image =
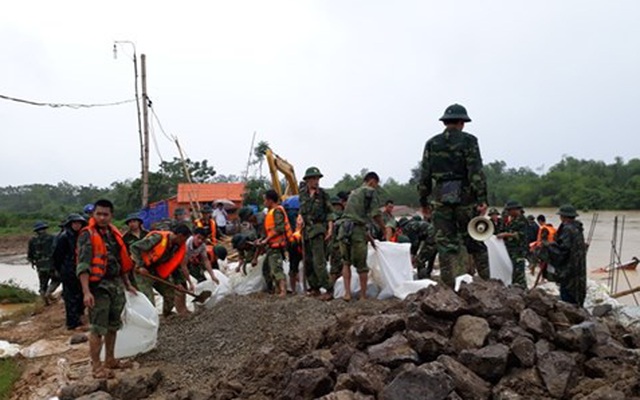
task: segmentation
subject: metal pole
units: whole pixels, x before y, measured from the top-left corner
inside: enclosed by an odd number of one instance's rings
[[[143,125],[143,142],[142,147],[143,159],[142,182],[142,207],[144,208],[148,206],[149,196],[149,190],[148,186],[149,182],[149,132],[148,109],[147,82],[146,81],[146,55],[141,53],[141,77],[142,93],[143,105],[142,109]]]

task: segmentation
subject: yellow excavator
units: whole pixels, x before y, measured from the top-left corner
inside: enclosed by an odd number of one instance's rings
[[[298,182],[295,175],[294,167],[286,160],[276,154],[270,149],[268,148],[264,154],[268,164],[272,182],[273,189],[277,192],[281,199],[283,200],[291,196],[298,195],[299,193],[299,189]],[[286,184],[283,192],[280,180],[279,173],[283,174]]]

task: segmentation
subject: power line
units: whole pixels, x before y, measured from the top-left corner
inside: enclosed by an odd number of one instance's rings
[[[116,106],[125,104],[130,103],[135,101],[135,99],[130,99],[121,101],[106,103],[95,103],[91,104],[79,103],[58,103],[40,102],[29,100],[22,99],[4,95],[0,94],[0,99],[36,106],[44,106],[54,108],[70,108],[74,109],[87,108],[103,107]]]
[[[152,114],[156,121],[162,133],[169,141],[174,142],[178,139],[173,135],[171,135],[167,134],[162,125],[153,107],[151,107],[151,101],[149,101],[149,109],[151,110]]]
[[[160,151],[155,133],[155,129],[153,123],[153,121],[152,120],[150,125],[149,125],[152,138],[156,152],[161,162],[164,162],[163,158]]]

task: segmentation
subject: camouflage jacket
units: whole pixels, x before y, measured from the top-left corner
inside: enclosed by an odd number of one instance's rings
[[[329,195],[320,187],[313,197],[309,192],[307,187],[300,192],[300,214],[304,221],[304,237],[310,239],[326,232],[328,228],[328,222],[334,220],[333,212],[333,208],[331,204]]]
[[[436,204],[457,204],[464,205],[486,203],[487,199],[486,179],[482,170],[483,166],[477,138],[469,133],[457,130],[445,130],[444,132],[433,137],[426,143],[420,167],[420,178],[418,188],[421,206],[427,206],[429,202],[429,196],[433,196]]]
[[[515,233],[516,237],[509,237],[504,239],[505,245],[509,254],[512,258],[517,257],[524,257],[528,251],[527,234],[528,220],[522,215],[520,215],[514,219],[508,221],[503,227],[502,232]]]
[[[349,197],[344,211],[343,218],[346,219],[351,220],[361,225],[365,225],[372,221],[373,218],[381,215],[380,209],[380,203],[379,196],[376,190],[366,185],[362,185],[351,193]]]
[[[35,266],[39,270],[49,270],[53,267],[53,262],[52,258],[55,244],[55,237],[49,233],[43,232],[39,232],[32,238],[31,238],[28,244],[28,253],[27,257],[30,263]]]

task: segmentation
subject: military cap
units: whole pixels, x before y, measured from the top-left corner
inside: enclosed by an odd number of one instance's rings
[[[419,215],[414,215],[412,218],[413,221],[421,221],[424,219]]]
[[[252,211],[251,207],[245,207],[247,206],[240,208],[238,211],[238,218],[239,216],[240,220],[245,221],[249,219],[253,214],[253,209]]]
[[[557,215],[558,215],[566,217],[570,217],[574,218],[578,216],[579,216],[575,207],[569,204],[567,204],[560,207],[558,213],[557,211]]]
[[[201,211],[203,212],[201,213],[209,213],[209,214],[213,213],[213,209],[210,205],[206,204],[208,205],[203,206]]]
[[[527,218],[529,221],[535,221],[535,216],[533,215],[528,215]]]
[[[521,204],[514,200],[510,200],[506,203],[505,208],[507,210],[517,209],[521,209],[523,208]]]
[[[314,177],[322,178],[323,176],[319,169],[316,167],[309,167],[306,171],[304,176],[303,179],[304,180]]]
[[[67,226],[74,222],[82,222],[84,226],[87,222],[85,218],[79,214],[75,213],[70,213],[67,217],[63,224],[61,225],[66,226]]]
[[[186,212],[184,208],[176,208],[174,211],[174,216],[182,216],[186,214]]]
[[[90,203],[91,204],[86,204],[83,208],[83,212],[86,214],[92,214],[95,208],[94,204]]]
[[[339,191],[337,194],[337,196],[340,200],[345,201],[347,201],[349,197],[349,192],[343,191]]]
[[[496,209],[498,208],[491,208],[488,213],[488,215],[500,215],[500,212]]]
[[[465,122],[472,122],[468,115],[465,107],[459,104],[454,104],[447,107],[443,115],[440,119],[440,121],[450,121],[461,120]]]
[[[134,220],[138,220],[141,224],[143,221],[139,213],[131,213],[129,214],[128,214],[125,220],[125,224],[127,224],[131,221]]]
[[[243,245],[248,239],[247,235],[238,233],[240,234],[235,234],[232,238],[232,246],[235,250],[236,249]]]
[[[222,245],[216,245],[214,248],[214,253],[219,260],[225,260],[228,254],[228,252],[226,248]]]
[[[43,230],[48,228],[48,224],[42,221],[37,221],[33,226],[33,231],[36,232]]]
[[[401,217],[398,221],[398,226],[403,227],[409,222],[409,219],[406,217]]]
[[[339,197],[335,196],[330,198],[332,206],[333,205],[338,204],[342,204],[342,200]]]

